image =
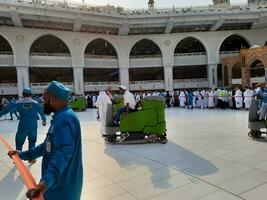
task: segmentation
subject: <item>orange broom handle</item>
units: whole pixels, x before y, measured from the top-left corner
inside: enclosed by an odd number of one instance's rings
[[[26,167],[21,160],[18,155],[13,155],[12,158],[21,176],[23,181],[27,188],[28,189],[32,189],[37,187],[37,185],[34,179],[29,171]],[[8,151],[13,151],[12,147],[9,145],[7,141],[3,138],[1,134],[0,135],[0,140],[5,147]],[[34,200],[44,200],[42,193],[38,197],[31,199]]]

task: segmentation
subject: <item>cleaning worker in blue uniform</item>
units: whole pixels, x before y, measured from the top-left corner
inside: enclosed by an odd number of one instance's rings
[[[258,94],[258,96],[260,100],[260,115],[259,119],[265,121],[267,118],[267,83],[265,83],[265,86],[261,88],[261,89]]]
[[[42,162],[42,172],[41,179],[36,189],[32,189],[27,192],[27,197],[31,199],[37,196],[42,192],[44,195],[45,200],[80,200],[81,193],[82,189],[83,177],[82,154],[81,133],[80,123],[79,120],[73,111],[68,105],[68,100],[70,93],[69,89],[62,84],[56,81],[52,81],[48,86],[43,96],[44,102],[44,113],[46,114],[55,113],[52,117],[51,124],[44,142],[33,149],[24,152],[12,151],[8,153],[10,156],[17,153],[22,160],[31,160],[39,157],[43,157]]]
[[[10,112],[18,111],[20,116],[20,119],[16,136],[15,140],[16,144],[16,150],[17,150],[21,151],[27,137],[28,137],[29,145],[29,149],[35,148],[35,144],[37,139],[37,120],[38,112],[41,117],[43,126],[47,125],[46,124],[46,118],[41,107],[39,103],[35,101],[31,98],[32,92],[30,88],[28,88],[23,90],[23,97],[22,99],[15,102],[13,102],[9,103],[7,107],[2,111],[0,113],[0,117]],[[30,160],[29,163],[33,163],[36,161],[34,160]]]
[[[14,110],[10,112],[10,120],[13,120],[13,115],[14,113],[17,118],[18,121],[19,119],[19,117],[17,113],[17,110]],[[16,101],[14,97],[10,100],[9,104],[13,104],[17,102]]]

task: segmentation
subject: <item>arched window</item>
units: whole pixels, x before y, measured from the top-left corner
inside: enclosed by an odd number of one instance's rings
[[[0,34],[0,54],[13,54],[12,48],[8,41],[2,36]]]
[[[203,44],[198,40],[192,37],[188,37],[180,41],[177,45],[175,49],[175,54],[184,53],[205,53],[206,51],[206,50]]]
[[[52,35],[47,35],[43,36],[34,41],[34,42],[31,47],[30,51],[30,55],[60,55],[64,55],[64,54],[69,56],[70,54],[70,52],[66,44],[60,39]]]
[[[117,57],[117,53],[115,49],[112,44],[107,41],[103,39],[96,39],[89,43],[85,49],[85,56],[89,57],[102,56],[110,56],[118,58]]]
[[[139,41],[132,47],[130,54],[130,58],[147,57],[161,57],[161,51],[157,44],[154,42],[150,40],[146,39],[143,39]]]
[[[220,52],[227,51],[239,51],[241,49],[246,48],[250,48],[250,46],[248,42],[242,37],[238,35],[234,35],[236,34],[232,35],[226,38],[221,45],[220,50]]]
[[[265,70],[264,66],[262,62],[258,60],[257,60],[253,62],[250,67],[250,75],[252,78],[257,77],[264,77],[265,75]]]

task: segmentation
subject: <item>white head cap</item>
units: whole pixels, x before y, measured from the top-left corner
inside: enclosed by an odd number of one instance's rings
[[[122,85],[121,85],[118,87],[124,90],[128,89],[127,88],[126,86]]]

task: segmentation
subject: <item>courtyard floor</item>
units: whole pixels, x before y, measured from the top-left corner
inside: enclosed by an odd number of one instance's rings
[[[254,200],[266,200],[267,192],[267,146],[265,141],[255,141],[247,137],[248,130],[247,126],[248,112],[244,111],[220,110],[191,110],[172,108],[166,110],[167,132],[169,142],[165,144],[119,145],[106,144],[99,133],[99,122],[95,120],[97,110],[88,110],[87,112],[77,113],[80,119],[82,127],[84,177],[82,200],[133,200],[137,199],[142,200],[148,199],[155,200],[189,200],[193,199],[206,200],[237,200],[241,199]],[[26,190],[12,162],[6,154],[5,150],[0,144],[0,200],[24,200]],[[0,125],[0,132],[14,147],[14,138],[18,121],[1,120]],[[41,158],[37,163],[31,166],[26,163],[38,183],[40,177]],[[38,144],[44,140],[48,127],[39,126]],[[27,149],[27,143],[23,146]]]

